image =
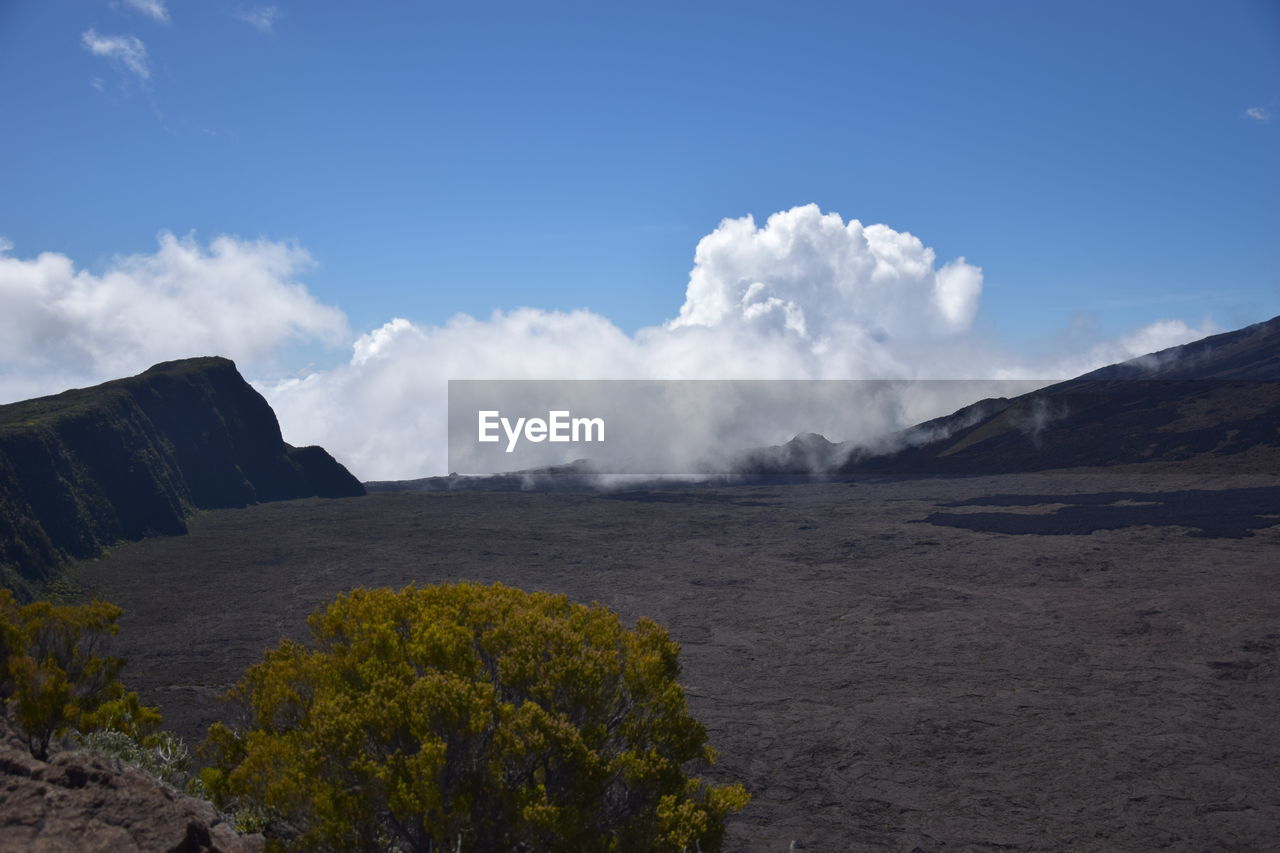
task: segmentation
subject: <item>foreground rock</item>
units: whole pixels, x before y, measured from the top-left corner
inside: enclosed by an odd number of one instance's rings
[[[141,771],[82,751],[59,751],[47,762],[40,761],[12,743],[0,743],[0,851],[37,850],[46,853],[177,851],[184,853],[259,853],[264,847],[262,836],[240,836],[225,822],[210,803],[178,793]]]

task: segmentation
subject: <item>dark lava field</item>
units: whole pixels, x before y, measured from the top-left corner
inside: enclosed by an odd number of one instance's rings
[[[1125,473],[1053,473],[992,477],[593,493],[387,493],[347,499],[306,499],[197,514],[189,534],[117,546],[107,557],[75,565],[72,577],[85,588],[125,607],[119,646],[129,660],[124,679],[164,712],[168,725],[194,741],[219,713],[218,698],[281,635],[303,636],[305,616],[347,588],[471,580],[553,591],[663,623],[682,645],[683,678],[694,714],[705,723],[721,759],[709,775],[743,781],[755,798],[731,823],[729,851],[827,850],[1274,850],[1280,839],[1280,493],[1275,478],[1237,474],[1207,479],[1190,472]]]

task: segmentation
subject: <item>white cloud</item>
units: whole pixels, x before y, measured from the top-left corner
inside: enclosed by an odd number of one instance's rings
[[[981,270],[960,259],[935,270],[935,253],[914,236],[882,225],[863,226],[857,219],[845,223],[837,213],[824,214],[813,204],[774,214],[759,228],[751,216],[725,220],[698,244],[684,306],[668,328],[736,326],[790,330],[820,348],[845,335],[874,333],[896,336],[946,335],[968,328],[976,310],[982,286]]]
[[[397,318],[354,339],[349,362],[302,378],[257,383],[278,413],[287,441],[324,445],[363,479],[412,477],[445,472],[446,385],[449,379],[1028,379],[1065,377],[1200,337],[1216,330],[1164,320],[1109,342],[1088,331],[1071,336],[1073,357],[1030,362],[998,349],[974,324],[982,289],[982,271],[960,258],[938,266],[934,252],[915,237],[882,225],[865,226],[807,205],[773,215],[760,227],[749,217],[726,220],[698,243],[684,303],[669,322],[629,333],[592,311],[551,312],[529,307],[495,313],[485,320],[459,315],[438,326]],[[211,354],[229,355],[249,377],[280,376],[279,349],[291,340],[351,343],[342,312],[318,302],[296,278],[311,263],[306,251],[286,243],[219,237],[206,246],[165,233],[156,252],[117,258],[100,275],[79,268],[61,253],[15,259],[0,239],[0,397],[13,400],[137,372],[160,360]],[[902,426],[953,410],[968,400],[885,395],[856,414],[867,430]],[[828,435],[837,441],[871,436],[852,432]]]
[[[1271,113],[1265,108],[1257,106],[1252,106],[1245,110],[1244,115],[1249,118],[1259,122],[1269,122],[1272,117]]]
[[[244,368],[274,370],[269,360],[281,345],[294,339],[317,339],[334,345],[349,340],[345,318],[341,311],[318,303],[294,277],[311,262],[301,248],[277,242],[218,237],[208,247],[164,233],[156,253],[117,257],[101,275],[80,269],[65,255],[50,252],[26,259],[0,254],[0,399],[13,400],[139,372],[160,360],[217,353],[233,358]]]
[[[1056,363],[1060,372],[1067,376],[1075,376],[1106,365],[1123,362],[1183,344],[1223,331],[1211,321],[1205,320],[1197,328],[1180,320],[1159,320],[1117,338],[1087,343],[1088,335],[1076,340],[1075,353],[1060,358]]]
[[[1222,331],[1207,320],[1199,329],[1188,326],[1185,322],[1174,320],[1161,320],[1119,338],[1116,343],[1116,352],[1102,353],[1098,356],[1113,361],[1125,360],[1166,349]]]
[[[11,251],[14,247],[14,243],[6,237],[0,234],[0,254],[4,254]]]
[[[82,45],[94,55],[107,58],[111,62],[133,74],[144,81],[150,78],[147,50],[143,42],[134,35],[116,36],[102,36],[92,28],[82,34]]]
[[[1153,324],[1116,342],[1098,343],[1071,361],[1034,364],[1009,357],[973,328],[982,286],[982,271],[959,258],[938,268],[934,252],[916,238],[883,225],[862,226],[809,205],[773,215],[760,227],[749,217],[725,220],[698,244],[685,301],[674,320],[627,335],[607,318],[589,311],[549,312],[526,307],[480,319],[460,315],[437,327],[397,318],[357,339],[350,362],[327,372],[260,386],[276,410],[290,442],[323,444],[363,479],[406,478],[446,472],[445,402],[448,379],[819,379],[916,378],[991,379],[1064,378],[1107,363],[1199,337],[1201,332],[1175,322]],[[948,412],[966,402],[935,397],[927,400],[881,399],[864,423],[905,425]],[[870,436],[851,434],[828,436],[844,440]]]
[[[170,20],[169,14],[165,4],[165,0],[123,0],[125,5],[158,21],[166,23]]]
[[[281,10],[275,6],[263,6],[236,12],[235,17],[249,24],[263,33],[270,33],[273,29],[275,23],[281,15]]]

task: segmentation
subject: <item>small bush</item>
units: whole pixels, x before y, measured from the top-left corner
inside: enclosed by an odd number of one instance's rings
[[[196,795],[204,793],[198,777],[191,774],[192,753],[184,740],[171,732],[161,731],[145,737],[141,742],[123,731],[107,729],[77,734],[75,739],[84,749],[134,766],[174,788]]]
[[[236,797],[282,819],[299,848],[323,850],[645,851],[718,850],[726,817],[749,799],[741,785],[715,786],[687,774],[685,767],[713,760],[703,727],[689,715],[678,678],[677,646],[659,626],[645,619],[629,630],[606,607],[572,604],[567,598],[503,587],[461,584],[400,590],[354,590],[309,619],[314,647],[286,641],[249,670],[230,694],[240,716],[212,727],[204,749],[215,763],[203,776],[219,803]]]
[[[51,740],[75,728],[85,732],[114,727],[136,738],[144,737],[161,723],[158,711],[140,704],[135,693],[127,693],[117,677],[124,664],[123,659],[98,654],[105,639],[118,631],[119,607],[99,601],[77,606],[58,606],[44,600],[19,607],[8,590],[0,589],[0,695],[12,705],[16,723],[26,737],[29,750],[37,757],[46,760]]]

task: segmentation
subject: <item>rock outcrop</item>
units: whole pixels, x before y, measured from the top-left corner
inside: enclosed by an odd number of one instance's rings
[[[362,484],[320,447],[296,448],[284,443],[276,417],[264,398],[245,381],[229,359],[211,357],[161,363],[137,376],[0,407],[0,584],[21,585],[24,580],[42,580],[62,559],[95,557],[106,544],[155,534],[185,533],[185,517],[195,510],[245,506],[253,503],[313,496],[336,497],[364,495]]]
[[[147,851],[181,851],[185,853],[260,853],[265,845],[262,836],[237,834],[210,803],[176,792],[140,770],[84,751],[57,751],[44,763],[5,739],[0,742],[0,851],[44,851],[48,853],[140,853]]]

